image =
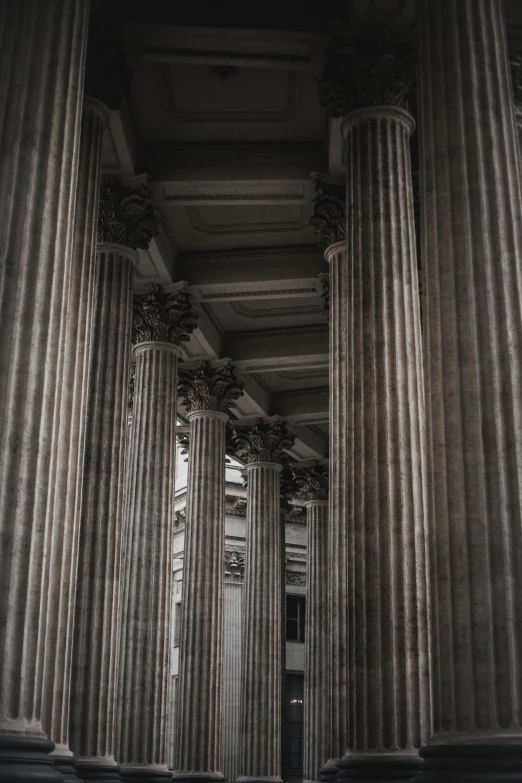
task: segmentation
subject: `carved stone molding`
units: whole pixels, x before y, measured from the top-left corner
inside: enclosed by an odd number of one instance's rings
[[[318,85],[319,98],[322,105],[326,107],[331,117],[342,117],[356,110],[369,107],[386,105],[409,110],[415,77],[415,61],[413,45],[393,42],[390,38],[390,29],[385,25],[379,25],[372,28],[365,40],[354,41],[342,36],[336,36],[332,38],[326,53],[326,61],[323,73]]]
[[[174,292],[162,293],[159,286],[154,282],[147,285],[147,293],[143,295],[135,295],[133,299],[133,344],[152,341],[157,342],[168,342],[178,346],[183,342],[190,340],[190,335],[197,326],[196,314],[192,309],[190,293],[182,289]]]
[[[112,243],[129,247],[135,250],[139,248],[147,249],[151,239],[159,232],[159,224],[154,212],[152,192],[145,177],[138,178],[131,184],[121,184],[116,177],[110,174],[103,174],[101,183],[99,205],[97,239],[98,243]]]
[[[225,568],[224,573],[225,583],[242,584],[244,580],[245,562],[245,550],[231,550],[227,548],[225,552]]]
[[[288,432],[287,423],[278,416],[270,420],[254,419],[251,426],[234,426],[234,432],[233,436],[236,446],[236,453],[239,459],[248,464],[259,462],[270,462],[283,464],[287,458],[285,451],[293,446],[295,437]]]
[[[180,370],[179,376],[178,391],[182,403],[190,412],[208,410],[227,412],[230,405],[243,394],[243,383],[237,380],[234,368],[228,359],[213,362],[200,361],[195,370]]]
[[[294,586],[306,586],[307,581],[305,572],[296,572],[286,570],[286,584]]]
[[[322,315],[329,319],[330,304],[330,277],[328,273],[320,273],[319,277],[321,281],[323,292],[323,298],[324,306],[322,311]]]
[[[322,500],[328,500],[329,468],[328,464],[321,464],[316,460],[306,466],[293,468],[293,475],[297,487],[296,496],[305,501]]]
[[[324,182],[315,177],[314,211],[310,221],[318,237],[318,244],[322,247],[327,247],[345,239],[346,231],[345,185]]]

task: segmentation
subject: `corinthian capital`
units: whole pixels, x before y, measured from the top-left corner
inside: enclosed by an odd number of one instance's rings
[[[320,102],[325,106],[332,117],[342,117],[355,110],[375,106],[387,105],[408,110],[415,77],[415,63],[413,46],[391,42],[390,31],[384,24],[373,28],[364,40],[354,41],[339,35],[332,39],[326,53],[326,64],[318,86]]]
[[[297,488],[296,494],[299,499],[308,501],[317,500],[328,500],[328,494],[329,470],[328,464],[322,464],[316,461],[314,461],[303,467],[294,467],[293,474]]]
[[[345,196],[345,184],[329,183],[320,180],[315,176],[315,185],[314,210],[310,222],[318,237],[318,244],[325,248],[335,243],[345,239],[346,225]]]
[[[152,201],[153,194],[145,177],[138,178],[133,184],[120,184],[114,175],[104,174],[102,178],[100,193],[97,238],[98,243],[116,243],[136,250],[138,248],[147,249],[152,238],[159,230],[158,221],[155,215]]]
[[[286,457],[285,450],[293,446],[295,439],[288,431],[286,422],[279,417],[275,417],[270,420],[254,419],[251,426],[234,426],[234,432],[233,436],[236,446],[236,456],[247,464],[258,462],[270,462],[284,464]]]
[[[191,412],[207,410],[226,412],[233,401],[239,398],[243,392],[243,384],[237,380],[234,367],[230,363],[229,358],[214,362],[200,362],[194,370],[181,370],[179,374],[178,392],[183,405]]]
[[[147,293],[143,295],[135,295],[133,299],[133,340],[135,344],[152,341],[157,342],[169,342],[179,346],[184,341],[188,341],[190,335],[197,325],[196,317],[191,305],[191,295],[182,288],[174,292],[164,293],[160,292],[160,287],[154,283],[150,283],[147,287]]]

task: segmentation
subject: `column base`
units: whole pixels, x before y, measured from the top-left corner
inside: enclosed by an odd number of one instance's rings
[[[119,767],[115,765],[105,765],[89,763],[80,759],[76,761],[76,773],[79,779],[84,782],[93,781],[96,783],[114,783],[114,781],[121,781]]]
[[[54,749],[54,743],[46,739],[22,737],[11,735],[0,735],[0,783],[63,783],[63,777],[56,767],[53,758],[50,754]]]
[[[373,783],[388,783],[392,781],[407,781],[417,776],[423,764],[421,759],[417,756],[405,757],[382,756],[376,754],[377,758],[372,758],[370,755],[344,759],[338,762],[339,770],[336,781],[373,781]]]
[[[79,783],[80,779],[76,773],[76,761],[74,757],[68,756],[53,755],[51,757],[57,770],[62,774],[63,780],[67,783]]]
[[[429,746],[421,748],[420,754],[424,761],[417,783],[496,783],[519,783],[522,779],[522,744],[484,744],[471,745],[449,745]]]
[[[336,780],[339,770],[338,766],[330,765],[324,765],[319,771],[319,779],[320,783],[332,783]]]
[[[135,767],[136,768],[121,766],[120,769],[120,779],[125,783],[172,783],[172,772],[166,769],[153,769],[155,768],[147,769],[146,765],[143,768]]]

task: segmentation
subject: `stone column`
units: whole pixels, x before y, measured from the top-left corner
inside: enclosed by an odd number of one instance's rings
[[[171,781],[166,762],[166,741],[170,662],[172,552],[177,402],[177,360],[181,353],[180,344],[188,339],[196,324],[191,307],[191,296],[183,290],[184,284],[161,294],[158,285],[151,283],[146,295],[133,297],[133,342],[136,361],[133,415],[126,469],[126,509],[122,617],[122,636],[120,644],[117,759],[123,781]]]
[[[190,425],[188,467],[179,675],[178,682],[177,730],[174,780],[224,780],[222,768],[223,656],[223,602],[224,588],[223,569],[225,530],[225,462],[226,428],[229,407],[242,393],[242,385],[237,382],[234,370],[227,359],[215,362],[201,362],[195,370],[180,373],[179,394],[187,410]]]
[[[246,463],[248,485],[245,587],[242,657],[240,781],[281,781],[282,656],[282,584],[284,569],[281,547],[280,480],[284,450],[293,446],[294,438],[288,432],[286,422],[279,419],[265,420],[255,419],[251,427],[235,429],[234,436],[238,458]]]
[[[522,653],[522,327],[522,195],[517,163],[517,143],[500,0],[443,0],[434,4],[428,0],[418,3],[418,33],[424,289],[425,346],[428,413],[428,440],[431,484],[429,497],[432,604],[432,651],[433,734],[422,754],[426,761],[422,780],[508,781],[522,775],[522,681],[519,670]]]
[[[47,605],[47,563],[54,533],[46,511],[50,489],[64,466],[56,464],[54,453],[62,392],[61,374],[67,321],[67,295],[72,267],[73,216],[77,181],[82,89],[89,4],[78,0],[4,0],[0,13],[0,256],[1,279],[0,294],[0,537],[2,550],[0,580],[0,781],[57,781],[62,777],[54,770],[48,753],[54,748],[41,719],[42,673],[41,664],[48,622],[56,623],[56,606]]]
[[[346,361],[346,428],[338,436],[346,439],[346,487],[332,483],[332,503],[346,504],[347,595],[339,610],[347,613],[348,631],[348,745],[337,779],[360,777],[377,780],[406,779],[416,772],[420,762],[418,750],[427,733],[429,721],[427,588],[426,569],[426,498],[424,404],[420,322],[409,141],[415,123],[405,108],[413,79],[412,58],[408,47],[390,44],[380,29],[374,37],[359,43],[333,41],[321,86],[322,98],[334,114],[345,116],[343,127],[346,142],[347,198],[347,294],[340,326],[346,333],[347,354],[340,361]],[[332,428],[340,426],[332,410]]]
[[[294,469],[294,475],[298,488],[298,497],[305,501],[307,517],[307,575],[304,698],[304,781],[318,781],[321,767],[328,756],[330,745],[328,714],[330,703],[328,695],[328,666],[324,666],[327,659],[329,639],[327,576],[331,567],[328,542],[328,466],[315,462],[308,466]]]
[[[347,548],[348,482],[347,468],[349,443],[346,435],[348,424],[348,268],[345,235],[346,219],[345,188],[317,182],[312,221],[318,236],[319,245],[325,248],[325,259],[330,267],[327,288],[323,277],[325,309],[329,319],[330,435],[330,471],[328,549],[329,568],[327,572],[328,609],[327,691],[328,706],[326,722],[329,738],[319,778],[324,781],[334,781],[338,772],[337,762],[341,759],[349,743],[348,724],[348,629],[346,604],[348,591],[347,572],[348,552]]]
[[[109,117],[103,103],[86,96],[83,105],[71,275],[68,293],[66,329],[60,374],[62,381],[62,393],[58,431],[53,447],[53,457],[60,466],[54,485],[49,487],[47,512],[49,529],[53,530],[48,555],[46,636],[41,663],[43,667],[41,716],[43,728],[56,747],[52,757],[66,780],[76,780],[72,755],[68,742],[70,681],[78,549],[80,492],[85,442],[85,415],[92,333],[92,322],[95,279],[95,249],[103,131]]]
[[[80,516],[79,554],[71,688],[70,745],[77,758],[78,775],[84,780],[106,781],[119,779],[114,755],[116,694],[117,690],[123,514],[123,490],[131,329],[133,272],[138,247],[146,247],[156,229],[150,190],[141,178],[122,186],[113,176],[103,175],[98,217],[97,274],[91,358],[86,418],[85,455]]]

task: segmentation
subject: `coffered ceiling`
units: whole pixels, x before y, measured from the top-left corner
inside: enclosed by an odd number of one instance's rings
[[[110,126],[105,135],[103,159],[106,170],[126,177],[145,172],[150,176],[162,227],[148,251],[141,251],[136,278],[137,291],[153,280],[166,285],[185,279],[200,317],[198,328],[184,348],[184,361],[230,356],[245,383],[245,393],[232,412],[237,417],[280,414],[287,418],[297,438],[293,456],[302,460],[328,456],[328,327],[323,308],[321,275],[329,272],[309,222],[314,192],[312,173],[342,177],[342,147],[338,121],[330,123],[317,97],[316,85],[323,67],[324,50],[330,35],[373,23],[387,23],[402,37],[412,37],[414,0],[352,0],[332,19],[326,7],[311,15],[288,13],[283,6],[279,15],[259,6],[253,23],[252,8],[232,9],[211,6],[123,0],[126,11],[125,39],[128,64],[133,74],[129,96],[118,112],[111,112]],[[514,30],[522,30],[522,15],[511,0],[506,4]]]

